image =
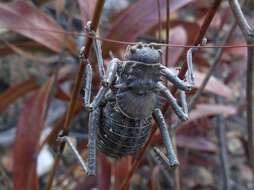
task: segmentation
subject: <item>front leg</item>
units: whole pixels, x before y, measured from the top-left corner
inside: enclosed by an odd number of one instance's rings
[[[186,91],[190,91],[192,87],[190,84],[185,82],[178,77],[176,73],[175,73],[170,69],[164,66],[165,65],[159,65],[161,66],[161,70],[160,72],[162,76],[166,78],[166,79],[172,83],[179,89]]]
[[[188,120],[188,116],[178,104],[175,98],[171,93],[167,87],[165,86],[160,82],[157,83],[157,88],[163,96],[164,97],[168,100],[171,106],[175,112],[178,117],[183,121],[184,121]]]
[[[103,85],[100,89],[95,98],[90,106],[90,110],[94,110],[95,109],[100,105],[106,94],[112,85],[113,81],[115,80],[118,66],[119,60],[120,59],[114,58],[110,61],[106,74],[104,78]]]
[[[87,64],[85,70],[85,74],[84,89],[84,94],[83,98],[84,102],[84,105],[86,109],[89,108],[90,104],[91,92],[92,76],[92,69],[91,65],[87,59]]]
[[[158,109],[155,109],[154,113],[157,124],[158,123],[160,131],[165,147],[166,147],[167,155],[168,160],[171,167],[175,167],[179,165],[179,163],[176,155],[174,149],[170,136],[168,130],[167,125],[164,118],[162,113],[160,109],[156,108]]]
[[[103,81],[104,79],[105,73],[103,57],[102,56],[101,45],[99,41],[97,41],[96,36],[96,34],[91,28],[90,22],[88,22],[85,28],[87,33],[89,33],[89,34],[92,38],[93,43],[91,44],[93,44],[93,48],[95,52],[97,60],[97,65],[98,67],[100,80]]]

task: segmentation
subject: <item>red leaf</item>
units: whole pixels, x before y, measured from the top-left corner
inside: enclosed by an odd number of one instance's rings
[[[159,165],[158,165],[154,167],[152,171],[151,180],[150,190],[154,190],[159,189],[161,189],[157,187],[159,186],[160,188],[159,184],[160,186],[160,181],[158,180],[158,176],[159,177],[161,172],[160,167]]]
[[[78,184],[75,189],[76,190],[88,190],[92,189],[96,187],[97,180],[96,176],[90,176],[84,179],[84,180],[79,183]]]
[[[98,152],[98,163],[97,182],[98,189],[103,190],[108,190],[110,189],[111,179],[111,164],[107,158],[104,154]]]
[[[25,58],[29,59],[33,61],[47,64],[56,62],[57,60],[58,62],[59,57],[58,55],[54,55],[46,57],[45,56],[41,56],[37,54],[37,55],[26,50],[24,50],[15,45],[8,42],[4,40],[3,41],[6,45],[8,47],[14,52],[20,55]]]
[[[198,32],[200,31],[200,27],[197,22],[193,22],[182,20],[181,20],[177,18],[178,19],[172,20],[170,22],[170,27],[172,28],[176,27],[180,27],[184,28],[186,33],[187,33],[187,43],[185,44],[193,44],[197,33]],[[153,30],[157,31],[159,26],[158,24],[154,26],[152,30]],[[161,21],[165,24],[166,22],[165,18],[164,20]],[[172,43],[171,41],[170,43]],[[171,34],[171,31],[170,32]]]
[[[3,27],[7,27],[7,28],[27,37],[32,39],[42,44],[52,50],[56,52],[61,52],[64,45],[66,45],[70,51],[74,54],[76,51],[76,47],[73,39],[65,36],[64,31],[54,20],[49,17],[44,13],[29,3],[25,1],[17,1],[10,3],[0,3],[0,23]],[[45,32],[47,31],[53,31],[51,32]],[[54,31],[60,31],[58,32],[52,32]]]
[[[42,86],[40,90],[28,99],[20,115],[17,127],[15,144],[14,149],[14,185],[15,189],[20,190],[34,190],[38,189],[38,178],[36,174],[36,151],[39,141],[41,132],[44,126],[44,121],[46,113],[47,105],[49,97],[53,84],[53,78],[46,83],[46,84]]]
[[[95,1],[93,0],[78,0],[79,5],[81,14],[81,16],[84,26],[85,26],[88,21],[92,19],[91,17],[95,7]]]
[[[113,190],[118,190],[120,189],[122,184],[124,180],[128,174],[131,160],[131,157],[129,156],[125,156],[127,157],[122,157],[121,159],[117,160],[114,166],[114,179]],[[125,187],[127,188],[125,189],[129,189],[129,187]],[[129,184],[127,185],[129,186]]]
[[[170,43],[175,44],[186,44],[187,42],[187,36],[186,32],[184,28],[180,26],[179,26],[170,30]],[[174,66],[178,63],[177,62],[181,55],[184,50],[183,48],[169,48],[168,51],[168,66]],[[164,60],[165,58],[165,56],[163,56]],[[165,64],[165,60],[163,61]],[[164,50],[166,49],[165,47]]]
[[[215,115],[224,115],[226,118],[226,116],[236,114],[237,111],[235,107],[231,106],[222,105],[218,104],[198,104],[194,110],[190,112],[190,119],[183,123],[183,125],[188,124],[188,123],[203,117],[207,117]]]
[[[34,90],[39,88],[39,85],[37,84],[35,79],[30,79],[25,81],[24,81],[7,89],[7,90],[0,94],[0,112],[4,111],[6,108],[18,98],[23,96]],[[58,78],[58,82],[60,82],[66,78],[66,76],[72,72],[73,72],[74,67],[69,65],[62,67],[59,72]],[[69,97],[65,93],[61,91],[57,91],[56,93],[56,97],[57,96],[64,99],[65,100],[69,100]]]
[[[218,95],[228,98],[232,98],[234,94],[234,92],[226,85],[221,81],[212,76],[209,80],[209,81],[205,88],[206,91],[211,92]],[[206,75],[207,74],[196,71],[194,72],[195,82],[195,86],[196,88],[200,87],[200,86],[205,78]]]
[[[189,136],[181,134],[177,134],[176,137],[176,143],[177,147],[186,148],[199,151],[202,151],[215,153],[218,151],[218,147],[213,142],[208,139],[201,136],[193,136],[191,135]],[[160,133],[156,133],[152,138],[151,144],[154,145],[163,144],[162,140],[161,135]]]
[[[178,147],[186,148],[195,150],[200,151],[204,151],[216,153],[218,151],[218,147],[211,141],[208,139],[201,136],[192,136],[182,135],[178,134],[180,135],[176,135],[176,142]]]
[[[108,34],[107,38],[110,38],[115,40],[134,41],[137,37],[146,32],[158,23],[158,17],[157,2],[154,0],[139,0],[124,11],[119,16],[114,22],[111,27]],[[170,0],[170,11],[172,12],[178,9],[191,2],[193,0]],[[107,51],[110,48],[113,52],[117,50],[122,45],[116,44],[105,43],[104,46]],[[164,18],[166,14],[166,0],[160,0],[161,14]]]
[[[17,41],[13,41],[12,44],[16,44],[14,45],[19,48],[28,50],[32,50],[33,52],[42,51],[48,50],[45,46],[41,45],[41,44],[31,40],[28,40],[24,41],[20,41],[22,42]],[[0,49],[0,55],[1,57],[6,56],[10,54],[16,53],[14,50],[7,46],[1,46]]]
[[[31,92],[31,91],[39,88],[39,86],[34,79],[29,79],[25,81],[24,81],[9,88],[7,90],[0,94],[0,112],[4,111],[8,106],[10,104],[15,100],[20,97],[23,96],[29,92]]]

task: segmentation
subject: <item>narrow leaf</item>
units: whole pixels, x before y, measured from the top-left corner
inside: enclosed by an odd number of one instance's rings
[[[24,81],[9,88],[7,90],[0,94],[0,112],[3,112],[8,106],[9,105],[14,102],[17,98],[21,97],[30,92],[34,90],[39,88],[39,86],[36,82],[36,80],[32,79],[27,79],[29,80]]]
[[[11,3],[0,3],[0,25],[20,34],[32,39],[42,44],[47,47],[51,50],[60,53],[65,44],[73,55],[76,51],[76,47],[73,39],[65,36],[64,31],[53,19],[49,17],[44,13],[29,3],[25,1],[15,1]]]
[[[36,151],[39,141],[41,132],[44,127],[44,120],[46,115],[46,111],[50,93],[53,85],[53,78],[46,83],[46,84],[42,86],[40,90],[29,98],[24,107],[19,118],[17,127],[15,144],[14,149],[14,185],[15,189],[24,190],[38,190],[38,178],[36,172]]]
[[[214,93],[214,94],[222,96],[228,98],[232,98],[234,95],[234,93],[228,86],[218,79],[212,76],[207,84],[205,88],[206,91]],[[203,73],[196,71],[194,72],[195,80],[195,87],[198,88],[202,83],[205,78],[206,73]]]
[[[131,157],[129,156],[125,156],[127,157],[122,157],[121,159],[117,160],[117,161],[114,166],[114,179],[113,190],[117,190],[120,189],[122,184],[124,180],[128,174],[130,165]],[[126,188],[124,189],[129,189],[129,187],[124,187]],[[127,185],[129,186],[129,184]]]
[[[223,105],[217,104],[198,104],[195,109],[190,112],[190,119],[183,123],[184,125],[188,123],[196,120],[203,117],[207,117],[217,115],[224,115],[225,117],[231,115],[236,114],[237,110],[236,111],[236,107]]]
[[[110,190],[111,178],[111,164],[105,155],[101,153],[97,153],[98,155],[98,159],[97,163],[98,167],[97,178],[97,183],[98,189],[103,190]]]
[[[195,150],[199,151],[203,151],[216,153],[218,151],[218,147],[213,142],[208,139],[201,136],[192,136],[182,135],[178,134],[177,136],[176,134],[176,142],[178,147],[186,148]]]
[[[149,30],[158,23],[158,17],[157,2],[154,0],[140,0],[134,3],[128,8],[120,14],[116,20],[112,24],[112,26],[109,31],[107,37],[116,40],[133,41],[139,36],[143,34]],[[170,0],[170,11],[172,12],[186,5],[193,0]],[[116,44],[104,43],[104,48],[107,50],[111,50],[114,52],[117,48],[122,47],[118,44],[117,46]],[[164,18],[166,14],[166,0],[160,0],[161,14]]]
[[[81,14],[81,16],[84,26],[85,26],[88,21],[92,19],[91,17],[95,7],[95,3],[94,0],[78,0],[79,5]]]

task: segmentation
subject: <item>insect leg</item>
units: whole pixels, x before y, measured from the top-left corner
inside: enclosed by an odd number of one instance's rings
[[[65,136],[57,138],[61,141],[62,141],[66,142],[68,146],[69,146],[76,157],[81,166],[81,167],[86,174],[88,173],[88,170],[86,165],[83,160],[81,156],[78,152],[74,145],[71,141],[71,140],[68,136]]]
[[[104,79],[105,74],[104,63],[102,55],[101,45],[99,41],[98,42],[94,36],[93,39],[93,45],[95,52],[97,60],[98,67],[99,73],[99,75],[102,82]]]
[[[176,114],[180,119],[184,121],[188,120],[188,116],[182,109],[178,104],[176,99],[175,98],[171,93],[167,87],[165,86],[160,82],[158,82],[157,85],[157,87],[160,92],[163,96],[164,97],[168,100],[171,106],[174,110]]]
[[[154,113],[156,121],[157,122],[159,126],[160,132],[162,136],[163,141],[167,151],[167,157],[169,161],[170,165],[170,166],[174,167],[178,165],[179,165],[179,163],[176,155],[174,149],[170,136],[168,130],[167,125],[164,118],[162,113],[160,109],[156,108],[158,109],[155,109]]]
[[[192,57],[193,51],[197,50],[197,47],[192,47],[194,48],[190,48],[187,52],[187,63],[188,69],[187,78],[187,82],[192,86],[194,85],[194,81],[193,68]]]
[[[180,99],[181,103],[184,113],[188,115],[188,107],[187,103],[186,92],[182,90],[180,90]]]
[[[108,90],[109,89],[105,87],[101,87],[98,92],[93,101],[90,105],[90,111],[92,111],[96,109],[97,109],[97,108],[102,102],[103,101],[106,94]]]
[[[98,68],[99,72],[100,80],[103,81],[104,79],[105,74],[104,63],[102,55],[101,45],[99,41],[97,41],[96,36],[96,34],[91,28],[90,22],[88,22],[85,29],[86,29],[86,32],[92,37],[93,45],[94,50],[96,55]]]
[[[100,112],[101,112],[100,108],[97,108],[90,113],[89,118],[89,124],[88,149],[88,170],[87,175],[96,175],[96,149],[97,133],[97,129],[99,126]]]
[[[90,106],[90,110],[93,110],[97,108],[103,100],[111,85],[116,76],[117,69],[118,65],[118,61],[120,61],[116,58],[115,58],[113,59],[112,59],[108,67],[105,77],[104,84],[99,90],[99,91]]]
[[[116,76],[118,65],[118,64],[120,61],[119,59],[115,58],[113,58],[110,62],[108,67],[107,70],[106,75],[104,80],[104,84],[106,87],[110,87]]]
[[[90,104],[91,92],[92,74],[92,68],[89,62],[88,63],[86,66],[85,72],[84,93],[84,98],[83,96],[84,104],[85,108],[89,108]]]
[[[172,83],[178,88],[185,91],[190,91],[192,86],[188,83],[186,83],[177,76],[177,74],[176,74],[168,68],[163,65],[161,65],[161,75],[163,76]]]

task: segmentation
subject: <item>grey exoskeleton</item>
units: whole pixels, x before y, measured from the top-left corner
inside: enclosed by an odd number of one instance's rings
[[[152,121],[152,115],[154,115],[155,119],[158,124],[167,153],[166,156],[171,166],[175,166],[179,165],[171,140],[166,122],[160,109],[162,99],[168,101],[178,117],[184,121],[188,119],[186,101],[185,91],[189,91],[193,83],[192,69],[190,70],[186,82],[180,79],[168,68],[161,64],[161,50],[154,47],[154,44],[146,44],[140,43],[128,47],[123,61],[117,58],[112,58],[105,71],[100,45],[96,38],[93,38],[93,46],[95,50],[101,82],[101,86],[97,94],[90,104],[92,73],[91,65],[87,59],[85,74],[85,89],[84,100],[85,108],[90,111],[89,120],[88,158],[86,171],[88,175],[96,175],[96,148],[110,157],[119,158],[126,155],[133,155],[143,146],[150,132]],[[172,83],[181,90],[182,106],[178,105],[177,101],[168,88],[161,81],[163,77]]]

